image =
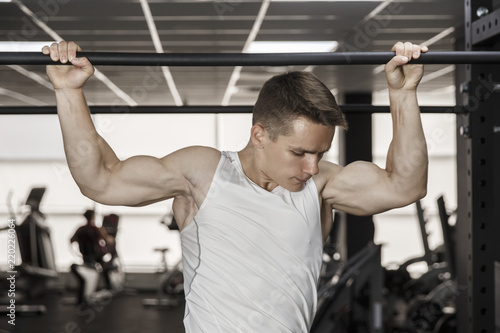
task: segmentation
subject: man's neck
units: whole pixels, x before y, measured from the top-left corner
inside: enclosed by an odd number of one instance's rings
[[[244,174],[251,180],[256,184],[262,188],[270,192],[276,188],[278,184],[274,182],[267,176],[263,170],[260,164],[261,160],[259,157],[258,151],[253,146],[251,141],[245,148],[238,153],[239,158]]]

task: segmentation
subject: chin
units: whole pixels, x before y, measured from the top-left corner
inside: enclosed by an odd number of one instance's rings
[[[288,185],[287,187],[283,186],[284,188],[291,192],[298,192],[302,190],[303,190],[305,184],[300,183],[298,184]]]

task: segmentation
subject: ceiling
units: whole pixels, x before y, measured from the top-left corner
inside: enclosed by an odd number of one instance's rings
[[[433,51],[452,51],[455,47],[455,40],[462,35],[464,17],[463,0],[365,1],[280,1],[222,0],[202,1],[186,0],[182,1],[54,0],[26,0],[9,3],[0,3],[0,41],[48,41],[61,39],[78,42],[85,51],[138,52],[156,52],[152,37],[152,30],[148,25],[145,13],[149,7],[164,52],[179,53],[211,53],[242,52],[247,41],[339,41],[338,51],[388,51],[395,41],[426,42]],[[340,97],[347,92],[367,92],[385,89],[385,77],[379,66],[351,66],[294,67],[282,68],[242,67],[238,80],[229,84],[236,67],[171,67],[166,69],[173,81],[168,85],[161,67],[99,66],[102,77],[92,77],[86,85],[86,96],[91,105],[221,105],[227,90],[226,103],[232,105],[252,105],[264,81],[278,71],[292,70],[311,70]],[[38,106],[55,105],[54,93],[51,89],[43,66],[0,66],[0,106]],[[431,74],[420,87],[420,91],[433,91],[453,85],[453,68],[448,65],[428,65],[425,74]]]

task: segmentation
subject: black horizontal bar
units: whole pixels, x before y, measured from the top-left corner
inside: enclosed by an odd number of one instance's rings
[[[253,106],[155,106],[131,106],[121,105],[119,106],[90,106],[90,110],[92,114],[122,114],[126,113],[133,114],[223,114],[252,113]],[[57,114],[56,106],[29,107],[18,106],[4,106],[0,108],[0,115],[42,115]],[[386,113],[390,112],[389,106],[375,106],[367,104],[349,104],[339,106],[344,113]],[[421,106],[420,108],[422,113],[465,113],[464,109],[459,106]]]
[[[77,56],[89,58],[93,65],[130,66],[274,66],[297,65],[362,65],[385,64],[394,56],[394,52],[346,52],[312,53],[266,54],[222,53],[141,53],[99,52],[80,52]],[[500,64],[500,51],[437,51],[422,54],[420,58],[412,60],[413,63],[432,64]],[[50,57],[39,52],[2,52],[0,56],[0,65],[47,65],[54,64]]]

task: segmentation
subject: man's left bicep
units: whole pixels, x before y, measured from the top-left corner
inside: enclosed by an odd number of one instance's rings
[[[370,162],[358,161],[350,164],[345,167],[331,178],[326,185],[323,194],[323,199],[330,204],[332,208],[346,212],[355,215],[371,215],[385,211],[402,205],[397,193],[394,190],[393,181],[389,172]]]

